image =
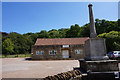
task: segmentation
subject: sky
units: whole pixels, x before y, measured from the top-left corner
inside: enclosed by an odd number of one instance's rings
[[[118,15],[119,13],[118,18],[119,20],[120,18],[120,2],[119,0],[118,7]]]
[[[16,32],[22,34],[30,32],[37,33],[35,32],[39,32],[42,30],[46,30],[48,31],[52,29],[69,28],[70,28],[71,25],[79,24],[81,26],[86,25],[84,24],[89,23],[89,13],[88,4],[92,2],[2,2],[2,31],[5,32],[9,33],[12,32]],[[113,21],[117,21],[118,17],[118,2],[93,2],[92,1],[93,7],[93,11],[94,19],[98,18],[99,19],[103,19]]]

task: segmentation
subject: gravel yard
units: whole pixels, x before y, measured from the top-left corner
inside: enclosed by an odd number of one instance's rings
[[[69,71],[73,69],[73,67],[77,67],[79,66],[79,62],[76,60],[54,60],[46,61],[48,60],[44,61],[29,61],[24,59],[26,58],[3,58],[2,61],[2,77],[5,78],[42,78],[48,76],[49,76],[63,72]]]

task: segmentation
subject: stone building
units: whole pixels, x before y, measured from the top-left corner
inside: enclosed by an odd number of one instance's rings
[[[85,38],[61,38],[57,39],[59,38],[55,39],[42,39],[38,38],[35,44],[35,45],[32,46],[32,59],[47,59],[45,60],[50,59],[64,59],[68,58],[75,59],[83,59],[85,54],[84,47],[85,41],[89,39],[88,37],[83,37]]]

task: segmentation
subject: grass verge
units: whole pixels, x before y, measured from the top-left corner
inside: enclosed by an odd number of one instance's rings
[[[19,55],[15,54],[17,55],[11,55],[3,56],[5,55],[0,55],[0,58],[18,58],[27,57],[31,57],[31,54],[17,54]]]

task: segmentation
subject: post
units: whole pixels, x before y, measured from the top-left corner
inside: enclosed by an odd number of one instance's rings
[[[97,38],[96,30],[94,20],[92,8],[92,4],[90,4],[88,5],[89,9],[89,13],[90,25],[90,38]]]

